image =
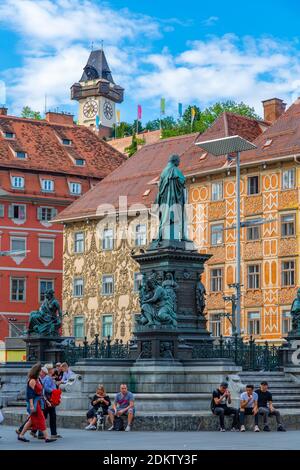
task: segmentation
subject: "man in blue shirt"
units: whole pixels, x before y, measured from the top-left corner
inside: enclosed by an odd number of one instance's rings
[[[112,425],[109,429],[111,432],[114,428],[114,422],[115,416],[120,417],[124,415],[128,417],[128,423],[125,431],[130,431],[135,412],[134,403],[134,398],[132,393],[128,389],[126,384],[121,384],[120,388],[120,392],[116,394],[114,403],[112,407],[108,411],[108,412]]]
[[[255,432],[259,432],[260,430],[258,426],[258,396],[256,392],[254,392],[254,385],[246,385],[246,391],[241,394],[240,399],[240,425],[241,423],[240,431],[245,433],[245,428],[244,421],[245,415],[250,415],[254,416],[255,425],[254,430]]]

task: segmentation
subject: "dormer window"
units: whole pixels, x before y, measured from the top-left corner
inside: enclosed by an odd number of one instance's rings
[[[5,138],[8,139],[13,139],[15,138],[15,134],[12,132],[5,132],[4,135]]]
[[[82,188],[81,187],[81,183],[74,182],[70,182],[69,184],[70,192],[73,195],[80,195],[81,193]]]
[[[44,179],[41,181],[42,191],[48,192],[50,192],[54,191],[54,181],[49,179]]]
[[[24,189],[25,184],[24,177],[18,176],[12,176],[11,181],[12,188],[17,189]]]
[[[16,157],[20,159],[26,159],[27,155],[26,156],[26,152],[22,151],[16,151]]]
[[[272,144],[272,139],[267,139],[263,146],[263,148],[268,147]]]
[[[84,166],[85,164],[85,160],[81,158],[76,158],[75,161],[76,166]]]
[[[70,139],[64,138],[62,140],[62,144],[68,146],[72,145],[72,141]]]

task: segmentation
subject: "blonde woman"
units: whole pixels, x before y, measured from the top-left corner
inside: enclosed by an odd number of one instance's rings
[[[110,398],[106,393],[105,389],[103,385],[99,385],[97,388],[96,393],[93,397],[91,401],[91,407],[87,413],[87,419],[89,424],[84,428],[87,430],[96,430],[97,413],[102,406],[102,412],[104,416],[108,414],[108,409],[111,404]]]

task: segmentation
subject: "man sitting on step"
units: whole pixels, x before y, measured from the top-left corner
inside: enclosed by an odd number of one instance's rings
[[[224,416],[228,416],[233,415],[232,426],[232,431],[238,430],[238,410],[232,407],[229,407],[228,404],[231,404],[231,395],[228,389],[228,382],[222,382],[218,389],[214,390],[211,403],[211,408],[214,415],[219,416],[220,424],[220,431],[225,433],[225,423]]]
[[[250,385],[246,385],[246,391],[241,394],[240,399],[240,422],[241,426],[240,431],[245,433],[245,416],[250,415],[254,416],[255,425],[254,429],[255,433],[260,431],[258,424],[258,406],[257,402],[258,398],[257,394],[254,391],[254,386],[249,384]]]
[[[275,416],[277,424],[277,431],[285,432],[286,430],[282,424],[281,419],[280,412],[274,408],[272,400],[272,395],[268,389],[268,382],[262,381],[259,389],[257,389],[255,393],[258,395],[258,411],[260,415],[263,415],[264,428],[262,429],[267,432],[271,431],[268,424],[268,416]]]

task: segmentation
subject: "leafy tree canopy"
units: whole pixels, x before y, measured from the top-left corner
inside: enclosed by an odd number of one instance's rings
[[[39,120],[43,119],[42,118],[41,115],[39,111],[35,111],[33,110],[28,106],[24,106],[21,113],[21,117],[26,118],[34,119]]]

